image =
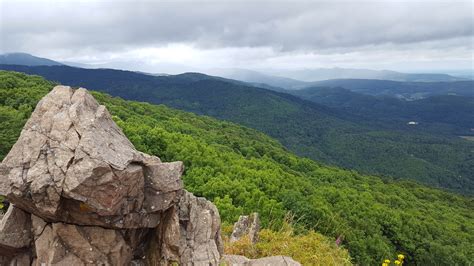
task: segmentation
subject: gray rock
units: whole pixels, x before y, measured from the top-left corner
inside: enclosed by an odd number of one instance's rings
[[[138,152],[114,122],[105,107],[100,105],[85,89],[74,90],[69,87],[57,86],[40,101],[22,131],[18,140],[0,166],[0,195],[6,195],[9,200],[18,207],[51,222],[60,221],[70,223],[88,225],[97,225],[109,228],[136,228],[157,226],[161,218],[161,213],[177,202],[182,186],[181,176],[183,169],[182,162],[162,163],[159,158]]]
[[[10,255],[22,252],[29,247],[32,239],[31,234],[31,222],[29,214],[19,209],[12,205],[10,205],[7,211],[4,216],[0,222],[0,255]]]
[[[30,215],[20,209],[16,208],[12,205],[10,205],[7,211],[0,221],[0,265],[10,265],[14,266],[29,265],[31,260],[30,247],[32,239]]]
[[[266,257],[258,259],[249,259],[243,256],[237,255],[224,255],[221,261],[221,264],[232,266],[301,266],[301,264],[289,257],[285,256],[278,256]]]
[[[36,257],[34,265],[129,265],[132,258],[132,250],[123,237],[119,230],[105,229],[100,227],[90,226],[79,226],[60,223],[53,223],[51,224],[46,224],[41,233],[35,237],[35,243]]]
[[[270,256],[272,257],[268,257],[252,260],[250,261],[249,266],[300,266],[302,265],[298,262],[289,257],[283,256]]]
[[[155,239],[149,249],[148,256],[148,265],[157,265],[160,263],[168,264],[173,262],[177,262],[181,265],[219,265],[220,258],[223,253],[223,244],[220,233],[220,217],[217,209],[215,205],[203,198],[196,197],[185,190],[178,205],[174,208],[168,211],[164,223],[155,230]]]
[[[174,262],[184,265],[218,265],[223,251],[220,229],[220,217],[215,205],[203,198],[199,198],[184,190],[181,179],[184,165],[180,162],[163,163],[159,158],[138,152],[113,121],[104,106],[100,106],[94,98],[84,89],[73,90],[69,87],[57,86],[40,101],[21,133],[20,137],[0,166],[0,195],[5,195],[12,204],[0,223],[0,265],[167,265]]]
[[[250,239],[251,243],[255,244],[258,240],[258,235],[260,228],[260,222],[258,213],[252,213],[251,215],[247,216],[240,216],[238,221],[234,224],[233,231],[231,235],[230,240],[231,243],[236,241],[242,238],[243,236],[248,235],[249,239]]]
[[[30,265],[31,263],[31,255],[29,251],[25,251],[20,253],[14,254],[9,255],[11,256],[6,256],[0,255],[0,265],[5,266],[9,265],[10,266],[21,266]]]
[[[221,264],[227,265],[230,266],[236,266],[245,265],[250,262],[250,258],[249,260],[247,257],[240,255],[224,255],[221,260]]]

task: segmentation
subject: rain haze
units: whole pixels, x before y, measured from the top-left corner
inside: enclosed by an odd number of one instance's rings
[[[58,61],[160,73],[175,73],[218,68],[273,69],[281,70],[342,67],[350,68],[387,69],[408,72],[420,71],[431,72],[467,70],[472,72],[474,34],[473,29],[473,1],[467,1],[37,1],[1,0],[1,26],[0,53],[24,52]]]

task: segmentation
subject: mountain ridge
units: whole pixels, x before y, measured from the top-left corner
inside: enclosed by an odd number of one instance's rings
[[[351,114],[308,101],[288,94],[250,86],[237,82],[228,82],[224,79],[195,73],[172,76],[152,76],[128,71],[104,69],[83,69],[64,66],[34,67],[0,65],[0,69],[13,70],[39,75],[60,83],[86,87],[104,92],[127,99],[167,105],[171,107],[238,123],[261,131],[277,139],[286,147],[300,155],[348,169],[354,169],[362,172],[399,178],[411,178],[438,187],[442,187],[469,194],[474,188],[474,182],[471,178],[473,142],[462,139],[401,130],[385,130],[371,124],[369,120],[350,120],[347,116]]]
[[[0,54],[0,64],[20,65],[33,66],[52,66],[57,65],[55,66],[64,65],[62,63],[52,60],[31,55],[32,54],[22,53],[7,53],[3,54]]]
[[[435,264],[452,265],[468,265],[474,251],[471,244],[474,240],[473,213],[474,206],[470,198],[426,187],[411,181],[394,181],[328,166],[296,156],[288,151],[277,141],[255,130],[231,123],[172,109],[166,106],[128,101],[99,92],[91,92],[95,99],[107,107],[116,123],[139,151],[158,156],[165,161],[181,161],[186,165],[183,179],[186,188],[195,194],[212,200],[218,208],[223,221],[232,222],[242,213],[257,211],[261,214],[264,227],[281,224],[289,210],[297,218],[299,227],[313,228],[334,240],[343,235],[342,245],[348,248],[355,263],[362,265],[377,265],[390,254],[405,253],[407,265],[431,265]],[[20,73],[0,71],[0,95],[9,97],[0,97],[0,110],[4,119],[0,120],[0,147],[7,145],[7,149],[0,149],[0,159],[4,156],[15,141],[37,102],[54,87],[52,83],[37,76],[29,76]],[[443,254],[438,257],[431,254]]]
[[[471,80],[466,78],[456,77],[448,74],[428,73],[404,73],[387,70],[349,69],[337,68],[329,68],[309,70],[293,70],[280,71],[274,70],[262,71],[234,68],[222,68],[220,69],[211,69],[204,72],[219,76],[243,81],[254,84],[266,84],[277,88],[281,88],[289,90],[295,90],[315,85],[318,82],[328,80],[366,79],[371,80],[384,80],[404,82],[437,82],[444,81],[446,82]],[[309,72],[301,76],[297,74],[299,72]]]
[[[312,82],[310,87],[341,87],[352,91],[375,96],[380,95],[384,95],[391,96],[408,100],[414,100],[423,98],[432,95],[453,94],[463,96],[474,96],[474,80],[469,80],[446,82],[405,82],[385,80],[365,79],[334,79],[332,80],[328,80]]]
[[[469,135],[474,134],[471,130],[474,119],[474,97],[451,95],[434,95],[421,99],[409,101],[386,95],[375,95],[365,94],[340,87],[311,87],[289,92],[292,94],[308,100],[347,112],[365,119],[387,121],[387,126],[400,127],[411,121],[415,121],[422,124],[417,126],[413,129],[426,129],[437,134],[464,135]],[[453,128],[446,128],[448,126]]]
[[[159,73],[166,69],[173,73],[200,72],[245,82],[258,85],[266,84],[276,88],[295,89],[311,86],[313,82],[325,80],[344,79],[369,79],[399,81],[424,82],[451,81],[472,80],[468,78],[455,76],[441,73],[406,73],[389,70],[377,70],[367,69],[345,68],[336,67],[332,68],[309,68],[297,70],[280,70],[272,69],[254,70],[242,68],[222,68],[200,69],[193,67],[187,67],[174,64],[161,63],[159,67]],[[68,65],[74,67],[98,69],[97,68],[125,69],[132,71],[136,70],[141,72],[154,73],[152,65],[143,66],[143,62],[134,61],[126,62],[116,62],[97,64],[88,64],[72,62],[59,62],[25,53],[10,53],[0,55],[0,64],[27,65],[31,66],[38,65]],[[3,57],[11,55],[7,62]]]
[[[447,74],[429,73],[405,73],[389,70],[356,69],[335,67],[333,68],[318,68],[314,69],[292,70],[279,71],[277,70],[268,72],[270,73],[277,74],[304,81],[309,82],[332,79],[374,79],[400,81],[417,81],[421,82],[440,81],[447,81],[464,80],[466,79],[452,76]]]

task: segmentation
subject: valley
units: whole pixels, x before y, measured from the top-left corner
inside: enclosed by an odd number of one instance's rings
[[[474,240],[474,209],[471,198],[430,188],[411,181],[394,181],[325,165],[315,161],[299,157],[286,150],[279,142],[255,130],[234,124],[169,108],[165,106],[129,101],[94,91],[93,96],[102,104],[106,105],[115,121],[139,151],[158,156],[165,161],[183,161],[185,168],[183,179],[186,188],[198,196],[203,196],[215,203],[224,222],[231,223],[242,213],[259,212],[262,216],[263,226],[279,228],[289,211],[297,217],[296,226],[301,233],[313,229],[333,239],[344,235],[344,247],[347,247],[354,262],[360,264],[377,264],[389,254],[402,251],[406,256],[406,260],[414,264],[468,264],[474,253],[471,244]],[[19,73],[0,71],[0,153],[0,158],[4,157],[18,137],[20,131],[39,99],[51,90],[53,83],[36,76],[30,76]],[[431,254],[443,254],[435,257]]]
[[[472,175],[474,164],[473,150],[474,143],[457,137],[453,137],[451,133],[459,131],[462,126],[470,123],[472,114],[468,100],[465,106],[463,116],[458,117],[457,112],[440,112],[443,116],[431,118],[435,113],[427,113],[434,123],[418,126],[428,130],[419,130],[407,127],[406,123],[411,120],[410,111],[398,115],[400,102],[388,99],[380,110],[368,111],[341,110],[330,104],[326,105],[302,99],[296,96],[260,88],[243,83],[197,73],[186,73],[178,75],[154,76],[128,71],[105,69],[86,69],[63,66],[38,66],[0,65],[0,69],[18,71],[42,76],[50,80],[69,85],[86,87],[126,99],[166,105],[175,108],[238,123],[261,131],[279,140],[285,147],[299,155],[347,169],[353,169],[363,173],[380,175],[390,179],[408,178],[433,186],[468,194],[474,192],[474,182]],[[377,99],[370,96],[359,95],[350,100],[356,102],[369,97],[369,102]],[[357,104],[358,108],[370,108],[371,105]],[[447,109],[465,105],[447,105]],[[464,103],[463,97],[453,98]],[[428,100],[426,110],[432,108]],[[386,114],[388,119],[379,119]],[[460,90],[467,90],[463,84]],[[393,112],[397,122],[393,121]]]
[[[474,266],[474,2],[468,0],[450,1],[392,1],[262,0],[202,1],[99,0],[75,1],[46,0],[0,0],[0,265],[40,266],[44,265],[231,266]]]

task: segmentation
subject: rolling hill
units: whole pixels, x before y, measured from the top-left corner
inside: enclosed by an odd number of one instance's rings
[[[369,95],[356,92],[343,88],[312,87],[288,92],[292,94],[319,104],[338,109],[351,114],[348,119],[358,117],[357,120],[367,120],[382,127],[395,129],[414,130],[420,130],[430,132],[436,134],[446,134],[455,136],[466,135],[473,135],[474,121],[474,97],[451,95],[434,95],[423,99],[412,101],[408,101],[384,95],[378,96]],[[416,126],[406,126],[411,121],[418,123]]]
[[[241,81],[265,87],[266,86],[270,86],[275,88],[273,89],[287,89],[298,88],[308,86],[308,83],[303,81],[298,80],[279,76],[275,76],[256,71],[244,69],[230,68],[223,69],[211,69],[205,72],[213,75],[227,78]]]
[[[348,118],[348,114],[332,108],[310,102],[291,95],[245,85],[241,83],[195,73],[165,76],[152,76],[134,72],[105,69],[83,69],[64,66],[36,67],[1,65],[0,69],[13,70],[42,76],[50,80],[74,86],[82,86],[126,99],[166,105],[171,107],[238,123],[261,131],[279,140],[284,146],[300,155],[349,169],[353,169],[366,173],[398,178],[410,178],[433,186],[446,188],[464,193],[474,193],[474,181],[472,177],[474,166],[474,142],[458,138],[452,138],[424,133],[389,130],[372,126],[369,120]]]
[[[336,79],[369,79],[384,80],[399,81],[422,82],[456,81],[465,80],[465,79],[446,74],[430,73],[403,73],[395,71],[387,70],[356,69],[334,67],[336,68],[320,68],[312,69],[290,70],[279,70],[269,71],[270,74],[294,79],[309,82]]]
[[[472,79],[457,77],[445,74],[440,74],[430,73],[426,74],[406,73],[384,70],[353,69],[335,68],[309,69],[301,70],[292,70],[276,71],[278,70],[259,71],[235,68],[226,68],[222,69],[212,69],[204,71],[213,75],[238,80],[264,87],[268,85],[270,89],[279,90],[284,89],[289,91],[314,86],[323,86],[320,84],[342,82],[342,80],[371,80],[379,83],[375,85],[386,84],[382,81],[411,82],[439,82],[468,81]]]
[[[386,80],[364,79],[337,79],[333,80],[327,80],[315,82],[312,82],[310,87],[340,87],[364,94],[376,96],[390,96],[410,100],[415,100],[437,95],[450,95],[467,96],[471,97],[474,96],[474,81],[472,80],[447,82],[403,82]]]
[[[18,65],[33,66],[47,66],[62,65],[64,64],[49,59],[38,57],[25,53],[7,53],[5,54],[0,54],[0,64]]]
[[[348,248],[354,263],[361,265],[377,265],[384,259],[402,252],[406,257],[406,265],[469,265],[474,255],[474,208],[472,198],[462,196],[426,187],[410,181],[392,181],[326,166],[308,159],[300,158],[289,152],[277,141],[255,130],[231,123],[172,109],[165,106],[127,101],[94,91],[94,97],[108,108],[114,119],[134,145],[141,151],[159,156],[165,161],[183,160],[186,169],[183,178],[187,189],[214,202],[217,206],[224,222],[234,222],[240,214],[258,211],[261,215],[264,227],[276,227],[283,222],[285,215],[289,210],[297,218],[300,234],[311,228],[331,238],[343,237],[343,246]],[[4,157],[17,138],[24,124],[38,101],[52,88],[53,84],[39,77],[10,72],[0,71],[0,160]]]

